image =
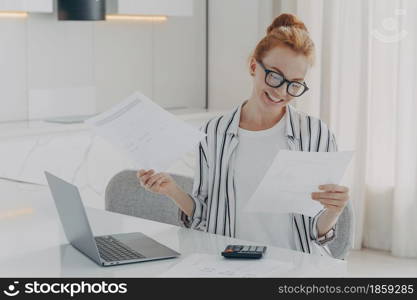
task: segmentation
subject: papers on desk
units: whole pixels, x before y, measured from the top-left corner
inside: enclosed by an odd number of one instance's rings
[[[192,254],[175,265],[167,271],[160,275],[160,277],[188,277],[192,278],[199,277],[244,277],[248,278],[257,277],[269,277],[273,275],[285,274],[294,268],[293,264],[265,258],[257,260],[249,259],[226,259],[219,255],[199,254]]]
[[[279,213],[298,213],[314,217],[324,207],[319,203],[311,198],[311,193],[318,191],[318,186],[324,184],[339,184],[353,155],[353,151],[333,152],[308,152],[281,150],[278,154],[258,187],[243,211],[250,212]]]
[[[96,134],[106,139],[116,146],[130,157],[133,163],[131,168],[138,169],[154,169],[157,171],[164,171],[172,164],[186,153],[192,150],[205,135],[186,123],[178,119],[173,115],[166,111],[142,94],[137,92],[125,100],[107,111],[85,121],[92,127]]]

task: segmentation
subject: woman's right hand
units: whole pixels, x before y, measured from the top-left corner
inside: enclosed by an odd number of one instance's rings
[[[165,173],[156,173],[152,169],[147,171],[142,169],[137,172],[137,177],[141,185],[147,190],[156,193],[164,195],[172,199],[181,210],[188,216],[192,216],[194,209],[194,203],[193,199],[178,186],[174,180],[169,174]]]
[[[173,178],[169,174],[165,173],[157,173],[153,170],[147,170],[140,169],[137,173],[137,177],[141,185],[147,190],[155,193],[164,195],[169,196],[174,192],[177,186]]]

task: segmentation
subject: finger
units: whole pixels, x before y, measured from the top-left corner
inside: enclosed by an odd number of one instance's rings
[[[154,187],[157,188],[161,187],[161,186],[165,181],[166,183],[166,178],[164,177],[159,178],[157,181],[156,180],[152,186],[153,189]]]
[[[319,189],[322,190],[334,192],[340,192],[345,193],[349,191],[349,189],[347,187],[334,184],[323,184],[325,185],[321,185],[320,184]]]
[[[142,169],[137,172],[137,173],[140,177],[140,178],[144,179],[142,178],[146,178],[150,175],[152,170],[148,170],[148,171]]]
[[[152,187],[156,181],[157,181],[164,175],[160,174],[156,174],[152,176],[146,183],[146,184],[148,187]]]
[[[144,175],[147,176],[152,176],[150,175],[155,174],[155,171],[153,169],[149,169],[151,170],[146,171]]]
[[[141,177],[144,184],[146,184],[147,180],[149,180],[149,178],[151,178],[154,174],[155,173],[154,170],[150,170],[148,171]]]
[[[345,200],[347,197],[348,196],[344,193],[339,193],[321,192],[315,192],[311,194],[312,198],[312,199],[317,200],[324,198],[340,200]]]
[[[145,182],[144,180],[145,185],[149,186],[156,178],[160,178],[158,177],[162,175],[159,173],[155,173],[157,174],[154,174],[150,176],[149,177]]]
[[[147,175],[146,175],[148,171],[146,171],[142,169],[143,170],[141,170],[137,172],[137,176],[141,184],[143,184],[144,180],[147,179]]]
[[[319,200],[318,200],[321,204],[326,205],[332,205],[338,207],[342,207],[344,206],[344,202],[339,200],[327,199],[321,199]]]
[[[340,207],[334,205],[324,204],[322,205],[327,209],[339,209]]]
[[[139,178],[145,174],[147,172],[143,169],[141,169],[137,171],[137,177]]]

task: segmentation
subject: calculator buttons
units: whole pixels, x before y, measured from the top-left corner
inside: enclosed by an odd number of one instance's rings
[[[261,246],[235,245],[228,245],[224,251],[222,253],[223,256],[229,258],[261,258],[265,252],[266,248],[265,246]]]

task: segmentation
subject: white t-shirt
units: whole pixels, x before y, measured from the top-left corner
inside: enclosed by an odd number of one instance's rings
[[[293,232],[292,221],[289,214],[269,213],[251,213],[247,212],[242,209],[255,191],[275,157],[280,149],[289,149],[285,132],[285,116],[277,124],[267,130],[255,131],[250,131],[240,128],[238,130],[239,143],[236,150],[235,173],[236,195],[236,238],[289,249],[295,249],[293,238]]]

